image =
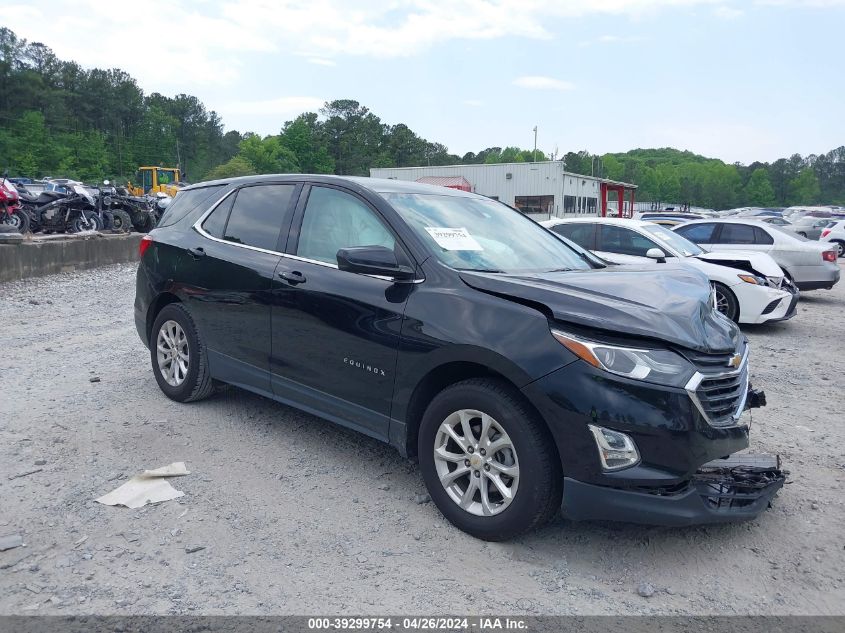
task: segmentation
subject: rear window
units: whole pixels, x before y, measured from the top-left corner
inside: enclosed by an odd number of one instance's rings
[[[569,239],[583,248],[590,250],[594,249],[594,241],[595,225],[591,223],[573,223],[571,224],[561,224],[550,227],[552,231]]]
[[[177,193],[172,202],[167,208],[158,225],[162,227],[173,225],[199,206],[201,204],[206,201],[211,202],[210,198],[216,194],[220,193],[225,185],[216,185],[212,186],[180,191]]]

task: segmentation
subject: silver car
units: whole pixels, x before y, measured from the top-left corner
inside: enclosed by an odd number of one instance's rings
[[[724,218],[692,221],[672,229],[706,250],[732,250],[765,252],[773,258],[800,290],[830,289],[840,280],[840,269],[837,263],[837,250],[834,244],[811,241],[790,231],[756,220],[741,218]]]
[[[818,240],[823,230],[834,221],[829,218],[821,218],[807,215],[798,219],[791,224],[788,229],[803,237],[813,240]]]

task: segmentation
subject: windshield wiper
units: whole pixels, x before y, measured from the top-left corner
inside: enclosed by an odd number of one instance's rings
[[[456,268],[456,270],[463,271],[473,272],[492,273],[503,273],[504,271],[496,269],[471,268],[470,268]]]
[[[547,273],[560,272],[568,272],[576,270],[572,268],[556,268],[558,269],[554,269],[546,271]]]

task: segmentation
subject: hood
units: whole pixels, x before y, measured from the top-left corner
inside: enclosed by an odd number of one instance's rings
[[[710,285],[703,274],[688,267],[664,267],[658,274],[653,267],[615,266],[611,268],[585,271],[530,274],[493,274],[462,271],[459,276],[470,287],[516,301],[543,305],[551,312],[555,320],[589,328],[597,328],[611,333],[657,339],[686,348],[707,353],[719,353],[736,350],[740,333],[736,326],[713,309],[710,296]]]
[[[747,270],[749,265],[752,270],[757,271],[761,276],[779,278],[783,277],[783,272],[774,259],[766,253],[762,253],[750,251],[717,251],[713,252],[706,252],[694,257],[702,260]]]

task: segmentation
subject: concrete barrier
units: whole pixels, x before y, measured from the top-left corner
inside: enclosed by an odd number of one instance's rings
[[[68,236],[45,236],[28,239],[16,244],[0,244],[0,282],[9,281],[70,271],[89,269],[111,264],[138,261],[138,245],[143,235],[138,233],[122,234],[95,234]]]

